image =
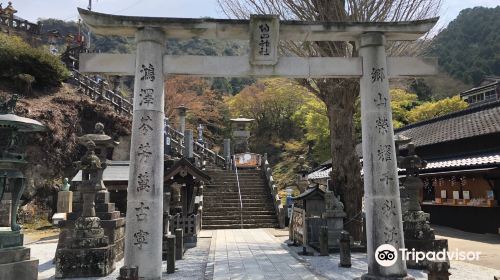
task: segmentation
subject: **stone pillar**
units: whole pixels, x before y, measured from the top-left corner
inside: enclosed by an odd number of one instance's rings
[[[223,155],[226,161],[226,168],[230,168],[231,156],[231,140],[229,139],[224,139],[223,142]]]
[[[184,157],[189,158],[193,158],[193,131],[189,129],[184,131],[185,142]]]
[[[188,108],[183,105],[185,104],[183,104],[176,108],[174,108],[178,110],[179,124],[179,128],[178,128],[181,133],[184,133],[185,129],[186,117],[186,115]]]
[[[198,129],[198,137],[197,142],[203,145],[204,143],[203,136],[203,132],[204,128],[203,125],[199,124]]]
[[[175,255],[175,259],[177,260],[181,260],[183,257],[184,246],[183,241],[183,230],[182,228],[179,228],[175,229],[176,244]]]
[[[73,192],[71,191],[60,191],[59,193],[58,191],[57,209],[57,213],[68,213],[72,212]]]
[[[175,250],[176,252],[176,239],[175,235],[170,235],[166,237],[167,243],[167,273],[170,274],[175,272],[175,267],[176,255]]]
[[[163,156],[164,140],[163,135],[164,113],[164,88],[163,61],[165,37],[161,30],[149,27],[138,29],[136,36],[137,47],[136,58],[136,68],[134,90],[134,107],[132,129],[130,159],[130,169],[127,194],[126,236],[125,257],[124,266],[139,267],[139,277],[146,279],[161,279],[162,273],[162,228],[157,222],[162,221],[163,209],[163,185],[164,165]]]
[[[368,273],[362,276],[362,279],[408,279],[406,266],[398,249],[404,247],[402,218],[397,174],[395,146],[393,140],[394,136],[390,103],[388,75],[387,70],[387,58],[385,48],[385,34],[374,32],[368,32],[361,35],[359,53],[363,60],[363,66],[364,72],[360,82],[363,158],[365,202],[367,229],[367,245]],[[382,266],[376,260],[376,251],[382,244],[387,244],[397,251],[397,257],[394,263],[388,266]]]
[[[169,122],[169,118],[165,117],[164,122],[164,146],[165,146],[164,150],[164,154],[167,155],[172,155],[171,138],[170,132],[168,128]]]

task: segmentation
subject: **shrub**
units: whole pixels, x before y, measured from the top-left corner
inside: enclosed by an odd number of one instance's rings
[[[47,51],[40,48],[34,48],[29,45],[20,38],[15,36],[11,36],[4,34],[0,34],[0,77],[15,79],[13,78],[20,74],[26,74],[30,75],[35,79],[34,86],[40,88],[58,86],[65,79],[69,76],[69,72],[58,58]]]

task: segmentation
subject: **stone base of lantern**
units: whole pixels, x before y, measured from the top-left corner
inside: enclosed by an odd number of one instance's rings
[[[101,220],[97,217],[80,217],[74,221],[72,230],[70,230],[71,234],[66,240],[65,247],[56,249],[56,278],[85,277],[100,277],[109,275],[115,268],[113,249],[109,244],[108,237],[104,235],[104,230],[101,226]]]
[[[107,245],[106,247],[96,248],[84,248],[74,249],[70,248],[58,249],[56,253],[56,271],[55,278],[61,278],[86,277],[101,277],[109,275],[115,269],[115,265],[112,247]]]
[[[100,220],[100,225],[104,231],[104,235],[108,238],[109,245],[112,249],[115,263],[124,258],[125,230],[125,218],[122,218],[119,211],[115,211],[115,204],[109,202],[109,192],[100,192],[96,194],[96,202],[95,207],[96,211],[96,215]],[[60,224],[61,229],[59,241],[66,240],[68,236],[71,236],[72,229],[74,228],[74,222],[81,214],[83,205],[80,192],[76,191],[72,193],[74,198],[73,207],[73,212],[68,214],[67,221],[61,221]]]
[[[9,279],[30,280],[34,280],[38,279],[38,268],[39,260],[35,259],[34,260],[30,259],[30,249],[25,247],[13,247],[15,248],[0,249],[0,279]]]
[[[0,279],[36,280],[38,275],[38,265],[39,261],[36,259],[30,259],[30,249],[22,246],[23,244],[23,235],[19,232],[11,232],[9,227],[4,231],[0,231]]]
[[[403,224],[405,239],[405,248],[409,251],[414,250],[418,252],[436,252],[436,253],[448,250],[448,243],[446,239],[435,239],[434,231],[430,226],[429,219],[430,221],[430,215],[422,211],[410,211],[403,214]],[[413,269],[427,269],[428,265],[428,261],[424,260],[417,263],[415,260],[406,260],[407,267]]]

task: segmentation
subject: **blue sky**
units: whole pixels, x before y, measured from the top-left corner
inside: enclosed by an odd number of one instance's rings
[[[217,0],[93,0],[93,9],[99,12],[128,15],[154,16],[173,17],[191,17],[195,18],[207,16],[210,17],[224,17],[217,5]],[[76,7],[82,7],[86,8],[88,4],[88,0],[11,0],[14,6],[18,11],[18,16],[35,22],[39,17],[48,18],[56,18],[66,20],[77,20],[77,14]],[[443,5],[440,13],[441,18],[439,26],[445,26],[459,14],[460,10],[477,6],[494,7],[500,4],[500,0],[443,0]],[[8,0],[0,0],[5,8]]]

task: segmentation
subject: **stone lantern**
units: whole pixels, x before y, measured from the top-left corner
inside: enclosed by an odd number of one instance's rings
[[[308,175],[311,171],[311,168],[306,164],[305,159],[302,155],[298,159],[299,166],[298,164],[296,171],[297,185],[301,193],[302,192],[303,192],[308,188],[309,184],[308,179]]]
[[[20,231],[21,227],[17,223],[17,213],[21,196],[25,188],[26,178],[24,175],[24,171],[28,164],[25,153],[26,135],[28,133],[45,131],[46,127],[36,120],[17,116],[13,113],[18,99],[18,95],[13,95],[11,99],[4,103],[0,103],[0,202],[8,188],[12,198],[10,216],[10,228],[0,228],[0,279],[37,279],[37,274],[38,260],[30,260],[30,249],[23,246],[23,235]]]
[[[248,141],[250,137],[250,125],[255,119],[244,118],[240,115],[239,117],[234,119],[230,119],[232,126],[232,133],[234,144],[233,150],[235,154],[249,152],[249,148]]]
[[[84,135],[78,138],[80,144],[87,146],[86,144],[90,141],[94,142],[95,148],[95,154],[100,160],[102,167],[99,171],[100,172],[100,176],[102,179],[102,174],[107,166],[108,164],[108,155],[112,154],[113,150],[119,143],[113,140],[113,138],[105,134],[104,129],[104,125],[101,123],[96,123],[94,133]],[[108,192],[102,180],[99,184],[100,184],[100,192]]]
[[[8,5],[5,9],[2,10],[3,15],[9,18],[13,18],[14,14],[17,13],[17,10],[14,9],[12,5],[12,1],[11,3],[9,0]]]
[[[421,210],[419,198],[419,193],[423,186],[423,182],[419,175],[419,170],[427,166],[427,162],[415,154],[415,146],[411,138],[403,137],[396,137],[397,157],[398,168],[405,169],[406,176],[400,189],[405,193],[405,200],[401,197],[403,227],[405,247],[409,250],[414,250],[420,252],[432,252],[436,253],[444,250],[448,250],[448,244],[446,239],[436,239],[434,231],[430,226],[430,215]],[[415,269],[428,269],[432,272],[439,272],[447,276],[449,266],[448,261],[444,261],[445,264],[432,264],[432,261],[426,260],[420,262],[410,259],[406,261],[407,267]],[[406,145],[407,155],[401,156],[398,150],[402,145]],[[385,208],[389,209],[393,206],[386,202]],[[441,279],[449,279],[447,278],[438,278]]]
[[[178,111],[179,123],[179,131],[184,134],[185,129],[186,125],[186,119],[187,111],[190,109],[183,104],[179,105],[181,106],[174,108]]]

